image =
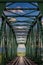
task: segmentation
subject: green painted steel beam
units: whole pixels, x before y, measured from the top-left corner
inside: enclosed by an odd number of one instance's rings
[[[2,15],[2,13],[5,7],[5,3],[0,3],[0,18]]]
[[[8,58],[8,54],[7,45],[7,37],[6,33],[7,35],[6,30],[6,24],[5,22],[4,31],[4,42],[5,54],[5,60],[6,62]],[[6,19],[5,20],[6,22]]]
[[[5,11],[10,10],[32,10],[39,11],[39,8],[6,8]]]
[[[39,37],[40,41],[39,39],[40,43],[39,42],[40,46],[40,52],[39,57],[40,55],[40,60],[41,60],[43,56],[41,56],[42,52],[42,51],[41,47],[42,49],[41,44],[43,47],[43,29],[42,25],[41,18],[39,18]],[[42,42],[41,43],[41,41],[42,41]]]
[[[29,57],[30,55],[30,42],[28,37],[28,40],[26,44],[26,56]]]
[[[30,15],[26,16],[22,15],[22,16],[21,15],[17,16],[11,15],[13,16],[9,15],[4,15],[7,17],[33,17],[37,17],[37,15]]]
[[[2,39],[2,35],[4,30],[4,28],[6,21],[5,22],[3,16],[2,18],[2,22],[1,26],[1,30],[0,34],[1,32],[0,41]],[[4,21],[4,22],[3,23],[3,21]]]
[[[42,17],[43,15],[43,1],[42,3],[38,3],[40,11],[41,11]]]
[[[0,0],[0,2],[34,2],[32,1],[37,2],[42,2],[43,0],[24,0],[26,1],[20,0]]]

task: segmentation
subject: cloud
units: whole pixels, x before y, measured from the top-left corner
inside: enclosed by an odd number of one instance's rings
[[[16,18],[12,18],[8,21],[16,21]]]
[[[24,11],[22,10],[10,10],[10,11],[15,13],[19,12],[20,13],[24,13]]]
[[[19,9],[20,10],[10,10],[10,11],[15,13],[19,12],[20,13],[24,13],[24,11]],[[18,7],[15,8],[22,8],[18,6]]]
[[[12,12],[16,13],[16,10],[9,10]]]
[[[18,10],[18,12],[24,13],[24,11],[22,10]],[[22,8],[18,6],[17,8]]]
[[[21,48],[25,48],[25,45],[23,44],[19,44],[18,47]]]

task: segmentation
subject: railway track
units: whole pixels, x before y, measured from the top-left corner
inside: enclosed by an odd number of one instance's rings
[[[29,65],[38,65],[32,61],[31,60],[26,58],[25,56],[24,58],[28,64]]]
[[[36,64],[29,59],[29,60],[25,57],[17,57],[16,59],[5,65],[38,65]]]
[[[15,58],[17,59],[14,59],[7,64],[5,65],[15,65],[18,61],[19,57]]]

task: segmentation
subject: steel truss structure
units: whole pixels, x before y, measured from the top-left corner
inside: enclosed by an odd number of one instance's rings
[[[2,18],[0,33],[0,47],[2,50],[0,54],[1,55],[2,54],[1,58],[2,57],[1,65],[2,63],[2,65],[6,65],[6,63],[10,60],[11,60],[17,56],[17,48],[18,44],[24,44],[26,47],[26,56],[32,59],[39,64],[43,63],[42,62],[43,56],[42,57],[43,51],[42,53],[43,45],[43,26],[41,21],[42,17],[42,15],[38,4],[40,1],[40,0],[39,1],[38,3],[36,2],[27,2],[29,1],[25,2],[7,2],[7,4],[6,1],[3,3],[6,3],[5,5],[3,6],[5,6],[3,11],[2,14],[1,18]],[[0,2],[2,3],[4,1]]]

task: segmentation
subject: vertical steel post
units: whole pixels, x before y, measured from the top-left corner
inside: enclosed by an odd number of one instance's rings
[[[7,48],[7,36],[6,32],[7,34],[6,29],[6,25],[5,23],[4,30],[4,40],[5,52],[5,58],[7,62],[8,57]],[[6,21],[6,20],[5,19],[5,21]]]
[[[32,59],[33,57],[33,38],[34,40],[33,35],[33,27],[31,27],[31,49]]]
[[[41,35],[42,31],[41,32],[42,28],[41,21],[40,22],[38,17],[37,19],[37,29],[36,40],[36,57],[39,64],[41,63],[39,63],[41,60],[41,39],[42,33]]]
[[[42,56],[41,55],[43,54],[42,50],[43,46],[43,31],[42,26],[41,17],[38,18],[39,24],[39,42],[40,48],[39,46],[40,49],[39,53],[40,59],[41,62]]]
[[[26,56],[28,56],[29,58],[30,54],[30,35],[28,35],[28,38],[26,44]]]

